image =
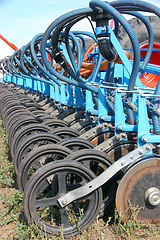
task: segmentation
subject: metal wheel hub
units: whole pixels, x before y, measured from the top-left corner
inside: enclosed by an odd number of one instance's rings
[[[149,204],[153,206],[157,206],[160,205],[160,193],[159,189],[155,187],[152,187],[148,189],[147,190],[145,193],[145,201],[149,203]]]

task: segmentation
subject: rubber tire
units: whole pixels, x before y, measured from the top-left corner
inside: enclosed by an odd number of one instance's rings
[[[63,139],[73,137],[79,137],[80,135],[81,134],[77,131],[71,128],[67,127],[61,127],[51,130],[51,133],[55,134],[56,135],[57,135]]]
[[[75,149],[73,148],[77,147],[76,151],[80,152],[78,151],[85,149],[93,149],[95,146],[89,141],[85,139],[79,138],[69,138],[61,140],[58,144],[64,146],[68,148],[74,152],[75,152]]]
[[[17,174],[17,182],[19,189],[23,192],[26,185],[29,180],[27,179],[28,175],[28,172],[31,167],[34,166],[38,159],[40,159],[42,156],[43,158],[48,155],[46,154],[52,155],[52,160],[49,162],[54,162],[58,160],[59,161],[58,159],[56,160],[53,159],[55,154],[59,154],[61,155],[61,159],[60,160],[64,159],[69,155],[73,153],[69,148],[60,145],[54,144],[50,144],[48,145],[44,145],[36,148],[32,150],[32,152],[26,156],[26,158],[20,163]],[[38,166],[40,168],[49,163],[46,163],[41,166],[40,164],[36,164],[36,171],[38,170]]]
[[[12,146],[14,152],[14,154],[17,148],[20,143],[21,142],[30,135],[35,133],[42,132],[50,132],[50,128],[47,126],[43,124],[38,124],[39,123],[35,124],[31,124],[22,128],[19,130],[17,132],[14,137],[13,141]]]
[[[17,149],[16,150],[13,163],[14,163],[14,169],[17,175],[18,169],[18,167],[23,160],[33,149],[43,145],[47,145],[53,143],[51,144],[56,144],[62,139],[57,136],[51,133],[47,132],[40,132],[42,133],[38,133],[32,134],[30,135],[19,144]],[[38,145],[33,146],[39,140],[42,142],[37,146]],[[15,154],[13,153],[11,152],[11,154]],[[12,148],[11,150],[13,150]],[[27,150],[27,154],[26,152]]]
[[[135,18],[129,20],[128,21],[135,32],[137,36],[139,43],[140,47],[141,46],[146,43],[148,43],[148,33],[144,24],[139,19]],[[153,31],[154,37],[154,42],[159,43],[160,43],[160,21],[158,17],[154,16],[149,16],[145,17],[150,21]],[[126,32],[122,26],[120,26],[119,31],[119,36],[118,34],[119,41],[120,43],[123,48],[132,48],[132,46],[128,36]]]
[[[56,234],[56,235],[61,236],[59,235],[63,234],[63,238],[66,238],[71,237],[71,238],[84,230],[90,226],[96,218],[100,210],[102,201],[102,193],[101,188],[100,188],[92,193],[90,197],[93,199],[90,205],[89,204],[89,209],[92,208],[90,209],[88,214],[88,208],[81,219],[79,221],[78,227],[73,227],[77,225],[73,224],[68,228],[61,228],[63,227],[58,228],[57,226],[52,226],[45,224],[45,227],[42,219],[41,221],[41,217],[37,219],[36,214],[36,210],[33,205],[33,202],[36,197],[38,186],[46,177],[46,176],[53,175],[55,171],[68,171],[75,172],[75,174],[79,172],[81,176],[85,178],[87,183],[88,182],[96,177],[95,176],[95,175],[81,164],[71,161],[60,161],[56,162],[50,163],[37,170],[37,172],[32,177],[29,181],[25,189],[23,201],[24,213],[29,223],[33,223],[33,222],[38,225],[38,226],[45,235],[48,234],[52,236]]]

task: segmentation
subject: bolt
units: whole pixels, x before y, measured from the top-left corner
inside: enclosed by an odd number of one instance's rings
[[[118,130],[122,131],[123,129],[123,127],[119,125],[118,127],[117,125],[117,130]]]
[[[104,118],[106,117],[102,116],[99,118],[104,121],[106,119]]]
[[[101,28],[101,31],[105,31],[105,28]]]
[[[64,198],[64,200],[62,200],[62,204],[65,205],[67,204],[67,202]]]
[[[116,135],[116,140],[119,141],[121,139],[117,136]]]
[[[93,134],[97,133],[95,132],[97,131],[93,131]]]
[[[112,144],[110,141],[109,143],[110,147]]]
[[[125,133],[123,133],[122,136],[122,138],[126,137]]]
[[[121,165],[124,166],[124,162],[122,162]]]
[[[143,154],[143,150],[141,149],[139,149],[139,154]]]
[[[86,138],[88,138],[88,135],[86,135]]]
[[[132,155],[129,157],[132,159],[134,159],[134,156]]]
[[[103,148],[101,146],[100,150],[103,151]]]
[[[142,142],[147,142],[148,140],[146,136],[142,136],[141,139]]]
[[[159,199],[158,195],[157,195],[153,196],[154,203],[155,201],[156,203]]]
[[[146,147],[146,150],[150,150],[151,148],[148,144]]]

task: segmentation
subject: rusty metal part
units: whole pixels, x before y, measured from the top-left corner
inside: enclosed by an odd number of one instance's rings
[[[127,134],[124,132],[118,134],[114,136],[113,136],[100,144],[94,149],[98,150],[103,151],[105,152],[112,147],[113,148],[115,144],[120,143],[118,142],[122,141],[127,138]]]
[[[137,216],[137,220],[140,220],[144,222],[156,223],[160,223],[160,207],[159,194],[158,190],[160,189],[160,159],[156,158],[151,158],[140,162],[134,166],[125,174],[120,183],[117,191],[116,198],[116,204],[119,214],[122,214],[124,220],[127,220],[129,218],[131,211],[131,206],[135,207],[139,207],[140,209]],[[156,204],[152,204],[155,200]]]
[[[134,150],[137,146],[136,142],[127,141],[123,141],[123,142],[116,143],[116,144],[105,151],[105,153],[113,159],[113,161],[116,161],[121,157]]]
[[[63,119],[65,121],[69,124],[84,116],[85,116],[84,111],[80,110],[79,111],[72,114],[68,116]]]
[[[98,134],[98,135],[93,138],[91,142],[97,147],[97,146],[102,144],[104,142],[112,137],[113,137],[114,133],[114,131],[109,129],[107,130],[109,131],[102,132]]]
[[[70,127],[76,130],[80,130],[88,125],[88,124],[94,122],[92,121],[96,122],[95,117],[91,116],[86,117],[88,118],[79,119],[79,121],[71,125]]]
[[[57,109],[51,112],[50,111],[51,116],[57,116],[58,115],[67,109],[67,108],[68,107],[64,106],[60,108],[58,105],[57,108]],[[47,112],[47,111],[46,110],[46,112]]]
[[[89,141],[93,141],[91,142],[96,146],[105,140],[112,136],[113,136],[114,133],[110,131],[108,132],[104,132],[104,130],[109,129],[112,125],[109,123],[105,123],[107,122],[100,124],[89,130],[82,134],[81,133],[81,138],[91,140]]]
[[[67,110],[66,110],[62,112],[58,115],[57,116],[58,119],[62,119],[62,120],[68,116],[74,113],[75,111],[76,110],[72,108]]]

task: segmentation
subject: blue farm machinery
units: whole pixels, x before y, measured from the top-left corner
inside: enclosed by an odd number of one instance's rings
[[[65,238],[76,235],[90,226],[96,218],[104,216],[115,202],[119,214],[123,214],[123,221],[127,220],[129,216],[129,206],[139,206],[140,210],[136,218],[142,221],[153,223],[160,223],[160,122],[159,102],[160,98],[160,62],[158,37],[155,33],[155,27],[159,21],[160,9],[152,4],[141,1],[114,1],[109,3],[99,0],[91,0],[88,8],[78,9],[65,14],[53,21],[44,33],[37,34],[28,44],[16,50],[12,56],[8,56],[0,61],[0,68],[3,75],[3,81],[0,85],[0,109],[4,127],[8,137],[8,142],[17,178],[18,187],[24,194],[23,202],[25,215],[29,223],[33,222],[45,233],[49,235],[63,235]],[[85,19],[90,22],[93,32],[72,29],[78,22]],[[145,34],[145,42],[137,32],[141,27]],[[155,13],[156,17],[145,17],[143,12]],[[132,21],[125,18],[126,14],[134,17]]]

